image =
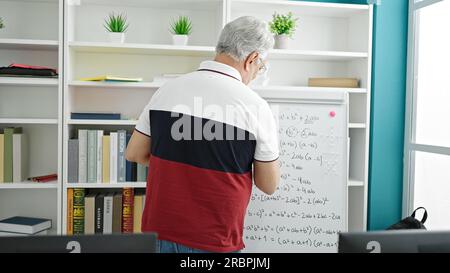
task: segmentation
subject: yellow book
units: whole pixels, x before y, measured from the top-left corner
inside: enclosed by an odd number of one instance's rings
[[[359,80],[355,78],[309,78],[308,81],[308,85],[312,87],[328,87],[347,88],[358,88],[359,86]]]
[[[4,181],[4,134],[0,134],[0,183],[3,183]]]
[[[109,81],[128,82],[139,82],[143,80],[142,78],[136,78],[120,77],[105,75],[101,75],[103,76],[91,77],[81,78],[80,81]]]
[[[104,135],[103,138],[103,150],[102,154],[103,160],[103,169],[102,167],[103,175],[103,183],[110,183],[110,136],[108,135]]]
[[[67,191],[67,235],[73,235],[73,188],[69,188]]]
[[[143,196],[142,194],[138,194],[134,196],[134,201],[133,220],[133,232],[136,233],[141,233],[141,222],[143,211]]]

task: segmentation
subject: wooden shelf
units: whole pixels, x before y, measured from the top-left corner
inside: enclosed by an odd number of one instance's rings
[[[152,89],[161,87],[162,83],[148,82],[104,82],[84,81],[71,81],[68,86],[75,87],[79,87],[81,88],[86,87],[93,88],[91,87],[98,88],[135,88]]]
[[[273,85],[261,86],[255,85],[249,87],[257,91],[270,90],[278,90],[299,91],[317,91],[324,90],[335,91],[339,90],[346,91],[350,93],[367,93],[367,89],[363,88],[344,88],[322,87],[318,87],[296,86],[289,86]]]
[[[0,75],[0,85],[17,86],[58,86],[58,78],[43,78],[21,77],[1,77]]]
[[[366,128],[366,124],[364,123],[349,123],[349,126],[347,126],[351,129],[362,129]]]
[[[145,188],[146,186],[146,182],[119,182],[117,183],[70,183],[66,183],[66,187],[69,188],[123,188],[127,187],[134,188]]]
[[[77,52],[104,53],[138,54],[157,55],[186,56],[213,56],[215,52],[214,47],[202,46],[181,46],[157,44],[145,44],[127,43],[121,44],[113,43],[91,42],[69,42],[69,47],[73,50]]]
[[[366,12],[369,10],[368,5],[346,4],[311,2],[268,0],[231,0],[231,6],[233,10],[252,10],[258,13],[267,13],[272,14],[275,9],[278,13],[283,13],[289,11],[299,15],[334,17],[349,17]]]
[[[181,46],[167,45],[145,44],[136,44],[126,43],[122,44],[89,42],[70,42],[69,44],[70,48],[78,52],[111,53],[145,54],[154,55],[187,56],[213,56],[215,53],[215,48],[206,46]],[[346,61],[363,58],[367,58],[369,54],[362,52],[325,51],[305,50],[290,50],[272,49],[269,54],[269,59],[289,59],[315,61]]]
[[[58,48],[58,44],[59,44],[57,40],[44,40],[22,39],[0,39],[0,49],[26,50],[57,50]]]
[[[351,187],[360,187],[364,186],[364,181],[354,180],[355,179],[350,179],[348,182],[348,186]]]
[[[316,61],[349,61],[368,57],[368,54],[363,52],[354,52],[332,51],[308,50],[273,49],[269,53],[269,59],[286,59],[293,60]]]
[[[70,125],[119,125],[117,126],[125,125],[134,126],[137,124],[137,120],[103,120],[75,119],[69,119],[67,123]]]
[[[12,118],[0,118],[0,124],[58,124],[58,120],[56,119],[30,119]]]
[[[58,185],[56,181],[54,182],[41,183],[33,182],[29,182],[11,183],[0,183],[0,189],[55,189],[59,186]]]

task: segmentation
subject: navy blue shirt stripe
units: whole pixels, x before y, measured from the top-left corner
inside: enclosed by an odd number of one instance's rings
[[[181,114],[177,116],[172,116],[172,112],[155,110],[149,111],[152,136],[152,155],[156,156],[163,159],[187,164],[201,168],[231,173],[242,174],[251,171],[256,145],[256,141],[253,135],[249,132],[231,125],[212,120]],[[208,128],[204,131],[210,132],[216,137],[212,139],[211,135],[204,135],[203,130],[194,132],[195,124],[201,128]],[[173,129],[176,134],[175,138],[172,134]],[[190,124],[190,126],[184,126],[180,124]]]

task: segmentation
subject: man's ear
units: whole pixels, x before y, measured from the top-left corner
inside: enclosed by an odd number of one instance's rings
[[[249,70],[251,64],[257,60],[259,56],[259,53],[255,51],[250,54],[249,55],[246,59],[244,63],[244,70],[247,71]]]

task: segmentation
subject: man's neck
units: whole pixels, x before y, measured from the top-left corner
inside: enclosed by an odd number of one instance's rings
[[[243,76],[243,72],[242,74],[243,69],[242,65],[231,57],[225,54],[217,54],[215,57],[214,61],[219,62],[225,64],[234,68]]]

